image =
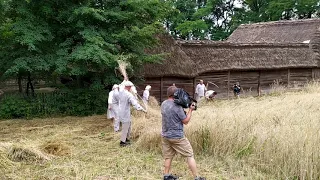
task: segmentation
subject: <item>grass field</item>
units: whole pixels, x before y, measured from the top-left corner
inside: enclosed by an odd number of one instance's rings
[[[248,98],[200,103],[199,108],[193,115],[191,122],[186,127],[186,135],[192,144],[195,152],[200,174],[210,179],[320,179],[320,86],[312,85],[301,91],[274,95],[257,98]],[[139,112],[133,112],[133,146],[122,148],[118,147],[120,134],[112,132],[112,123],[103,116],[54,118],[50,119],[16,120],[0,121],[0,179],[94,179],[98,180],[107,179],[161,179],[163,170],[160,141],[161,121],[159,107],[153,105],[146,115]],[[173,163],[172,171],[183,179],[192,179],[184,159],[178,156]]]

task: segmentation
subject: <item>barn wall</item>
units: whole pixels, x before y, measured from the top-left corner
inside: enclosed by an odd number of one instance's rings
[[[259,71],[232,71],[230,74],[230,86],[233,86],[235,83],[239,82],[240,85],[242,89],[242,94],[247,95],[252,95],[254,96],[258,95],[257,91],[258,87],[258,83]],[[233,95],[233,91],[232,94],[230,93],[232,95]],[[233,90],[233,88],[230,89]]]
[[[315,79],[315,80],[320,79],[320,68],[293,68],[289,69],[265,70],[239,71],[221,71],[209,72],[203,73],[198,76],[194,78],[166,77],[160,78],[147,78],[143,85],[139,86],[139,94],[142,94],[142,91],[147,84],[152,85],[151,95],[156,97],[160,101],[166,100],[166,91],[168,87],[174,84],[179,88],[183,88],[192,96],[194,96],[195,87],[201,78],[205,82],[203,83],[211,82],[217,85],[218,87],[214,85],[209,83],[208,88],[209,90],[213,90],[218,93],[217,98],[222,98],[233,97],[233,90],[232,86],[237,82],[239,82],[243,90],[242,95],[247,96],[256,96],[260,93],[261,94],[266,94],[278,88],[285,88],[283,87],[296,88],[301,87],[305,84]]]
[[[171,77],[159,77],[157,78],[146,78],[144,83],[139,85],[136,86],[138,86],[137,90],[138,90],[139,95],[142,95],[146,85],[151,85],[152,89],[151,87],[150,95],[156,97],[158,101],[162,102],[163,101],[167,98],[167,93],[166,95],[167,89],[168,87],[173,85],[174,83],[177,87],[185,89],[192,97],[193,95],[193,80],[194,82],[193,78],[189,78]]]
[[[290,76],[289,81],[289,87],[291,87],[295,88],[305,86],[303,85],[309,82],[313,79],[312,76],[312,69],[310,68],[305,68],[303,69],[290,69],[289,76]]]
[[[192,96],[194,95],[194,87],[193,89],[194,83],[193,78],[189,78],[171,77],[164,77],[163,80],[162,97],[161,101],[165,100],[167,98],[167,94],[166,93],[168,87],[173,85],[174,84],[179,88],[183,88],[185,90]]]
[[[320,79],[320,68],[313,68],[312,71],[312,75],[313,79]]]
[[[195,82],[195,87],[199,82],[199,80],[203,80],[205,84],[209,83],[208,84],[208,90],[213,90],[217,92],[217,98],[221,97],[225,97],[227,95],[228,81],[228,71],[223,71],[219,72],[209,72],[201,74],[197,77],[195,78],[196,84]],[[212,82],[210,83],[207,82]],[[213,83],[215,84],[210,84]],[[218,86],[215,86],[216,85]]]
[[[146,85],[150,85],[151,87],[150,95],[153,96],[155,96],[159,101],[160,97],[161,91],[160,85],[161,87],[161,79],[160,77],[158,78],[146,78],[143,84],[141,84],[137,85],[137,90],[139,95],[142,97],[144,89],[145,89]]]

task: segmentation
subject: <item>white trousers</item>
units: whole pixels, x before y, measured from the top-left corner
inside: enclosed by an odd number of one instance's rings
[[[120,139],[122,142],[126,142],[126,139],[130,139],[131,127],[131,122],[122,122],[122,128],[121,135],[121,139]]]

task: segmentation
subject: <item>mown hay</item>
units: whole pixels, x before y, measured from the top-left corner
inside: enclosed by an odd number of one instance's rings
[[[159,107],[159,103],[157,99],[153,96],[150,96],[149,98],[149,102],[148,103],[149,107],[155,108]]]
[[[63,156],[71,154],[71,152],[70,148],[67,144],[66,142],[62,141],[54,140],[52,140],[47,142],[41,146],[41,149],[48,154],[51,154],[57,156]]]
[[[17,162],[37,163],[41,163],[45,161],[46,161],[51,159],[38,150],[26,147],[23,147],[15,145],[11,147],[10,148],[7,157],[11,160]]]
[[[0,151],[0,169],[7,169],[13,165],[13,162],[11,161],[7,158],[7,154],[4,152]]]

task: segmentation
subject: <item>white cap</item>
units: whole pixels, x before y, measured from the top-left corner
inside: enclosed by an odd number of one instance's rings
[[[151,86],[149,85],[148,84],[145,88],[145,90],[147,90],[151,89]]]
[[[135,86],[132,86],[131,88],[131,92],[135,94],[137,94],[137,91]]]
[[[124,86],[134,86],[134,84],[130,81],[124,80],[121,84]]]
[[[118,88],[120,86],[116,84],[114,84],[112,88],[112,90]]]

